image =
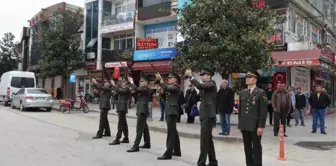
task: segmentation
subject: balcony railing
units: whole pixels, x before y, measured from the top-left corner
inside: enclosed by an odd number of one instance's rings
[[[134,49],[129,49],[125,50],[102,50],[102,61],[106,62],[117,61],[131,61],[133,59]]]
[[[108,33],[122,31],[126,30],[133,29],[134,19],[134,10],[132,11],[124,12],[122,13],[110,15],[112,14],[103,12],[103,18],[102,33]]]
[[[169,16],[171,13],[170,14],[171,6],[171,1],[165,1],[165,2],[149,6],[139,8],[138,11],[138,20],[146,20],[161,17]]]

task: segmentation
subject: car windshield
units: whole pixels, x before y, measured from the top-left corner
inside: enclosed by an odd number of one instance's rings
[[[49,94],[46,90],[42,89],[27,89],[27,93],[30,94]]]
[[[11,87],[18,88],[31,88],[35,87],[35,83],[34,78],[24,77],[12,77],[11,83]]]

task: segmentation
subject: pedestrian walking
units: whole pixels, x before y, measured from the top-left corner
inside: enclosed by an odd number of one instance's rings
[[[246,83],[248,88],[241,91],[239,98],[240,102],[239,107],[239,112],[238,116],[239,118],[238,127],[241,131],[243,139],[246,162],[246,166],[262,166],[262,149],[261,140],[264,130],[267,117],[267,105],[268,99],[265,91],[257,87],[256,84],[259,77],[258,72],[254,71],[248,71],[246,75]]]
[[[275,91],[274,92],[272,96],[272,104],[274,115],[274,136],[278,136],[279,130],[280,128],[280,122],[281,124],[282,125],[284,125],[284,136],[287,137],[286,130],[286,124],[287,117],[290,112],[292,108],[291,100],[290,95],[286,90],[285,88],[286,88],[284,83],[280,83],[277,90]]]
[[[316,133],[318,120],[320,121],[320,132],[323,134],[327,134],[325,130],[325,120],[327,108],[331,103],[331,101],[329,97],[326,93],[322,91],[322,87],[319,85],[317,85],[315,91],[310,95],[309,102],[310,106],[311,104],[312,110],[313,121],[312,128],[312,133]]]
[[[94,88],[99,90],[102,91],[101,97],[99,103],[100,114],[99,127],[96,136],[92,138],[95,139],[99,139],[103,137],[104,136],[111,136],[110,128],[108,118],[108,113],[111,108],[110,102],[112,87],[111,83],[108,79],[104,82],[104,86],[99,85],[95,79],[93,77],[92,82]]]
[[[126,115],[128,112],[128,103],[129,97],[131,94],[131,92],[129,86],[127,85],[128,81],[127,79],[123,77],[121,80],[121,84],[115,85],[114,83],[114,89],[118,95],[118,100],[116,106],[117,111],[118,115],[118,124],[116,138],[108,145],[118,145],[121,143],[129,143],[128,127],[127,122]],[[122,141],[120,141],[123,133],[124,137]]]
[[[196,105],[197,107],[197,99],[198,101],[197,91],[196,91],[194,86],[189,80],[188,85],[188,90],[186,91],[185,100],[186,101],[185,108],[185,112],[187,115],[187,123],[194,123],[195,118],[192,114],[191,116],[192,108]]]
[[[221,126],[222,132],[218,134],[222,135],[226,135],[226,136],[230,134],[230,121],[231,115],[233,111],[234,101],[234,94],[233,90],[229,87],[228,86],[228,81],[225,79],[223,79],[221,83],[221,87],[217,94],[216,103],[216,107],[219,113],[220,117]]]
[[[290,123],[291,118],[292,120],[292,115],[295,111],[295,101],[296,103],[295,98],[295,94],[292,87],[290,86],[287,87],[287,92],[289,93],[291,101],[291,107],[290,111],[287,115],[287,125],[288,127],[292,127]]]
[[[168,76],[168,85],[164,82],[160,74],[156,72],[156,79],[160,82],[160,86],[164,91],[167,94],[166,109],[167,133],[167,139],[166,144],[167,148],[165,152],[162,156],[157,158],[159,160],[167,160],[172,159],[172,155],[180,157],[181,156],[180,141],[178,132],[176,127],[177,121],[179,114],[179,106],[180,108],[178,101],[181,91],[179,85],[180,81],[180,77],[175,73],[170,73]]]
[[[298,126],[299,122],[299,118],[300,118],[301,124],[301,126],[305,126],[304,122],[305,110],[307,104],[306,101],[306,96],[301,92],[301,88],[300,87],[296,89],[297,94],[295,96],[295,126]]]
[[[185,76],[188,77],[195,87],[200,90],[199,94],[201,99],[200,110],[200,119],[201,123],[200,144],[200,154],[197,163],[198,166],[205,166],[206,164],[207,156],[209,156],[209,166],[218,166],[218,162],[216,158],[215,149],[213,139],[212,131],[216,122],[216,105],[217,87],[215,81],[211,80],[211,79],[214,74],[215,73],[208,69],[203,69],[200,73],[200,78],[202,83],[195,78],[192,74],[192,72],[189,68],[185,72]]]
[[[140,148],[144,148],[148,149],[151,147],[150,140],[150,135],[147,123],[147,117],[149,114],[149,103],[151,98],[150,95],[152,95],[150,87],[148,85],[149,80],[147,77],[143,76],[140,80],[140,88],[135,85],[134,86],[133,78],[129,77],[128,80],[130,83],[131,88],[138,94],[138,101],[136,113],[137,117],[136,133],[136,137],[134,143],[134,144],[131,149],[127,150],[127,152],[138,152]],[[139,146],[141,140],[142,134],[144,137],[144,145],[140,147]]]
[[[272,127],[273,123],[272,123],[273,121],[273,110],[272,103],[271,99],[272,101],[272,96],[274,92],[273,88],[271,83],[269,83],[267,88],[266,91],[268,101],[268,105],[267,109],[269,114],[269,123]]]

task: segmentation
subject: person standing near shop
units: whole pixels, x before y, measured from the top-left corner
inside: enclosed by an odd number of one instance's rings
[[[299,118],[300,116],[301,126],[305,126],[304,121],[305,109],[307,104],[306,101],[306,96],[301,92],[301,88],[300,87],[296,89],[297,94],[295,96],[295,126],[298,126],[299,122]]]
[[[267,88],[266,91],[267,96],[268,100],[268,107],[267,107],[269,115],[269,123],[272,127],[273,123],[272,123],[273,121],[273,110],[272,103],[271,99],[272,101],[272,96],[274,92],[273,87],[272,89],[272,85],[273,84],[269,83]]]
[[[167,148],[165,152],[162,156],[157,158],[159,160],[167,160],[172,159],[173,154],[175,156],[181,157],[180,141],[178,132],[176,126],[179,114],[179,108],[180,106],[178,101],[181,91],[180,86],[179,88],[180,77],[175,73],[170,73],[168,76],[168,85],[164,82],[160,74],[156,73],[155,75],[157,80],[160,82],[159,84],[166,94],[167,94],[166,109],[167,133],[167,139],[166,144]]]
[[[284,125],[284,136],[287,137],[286,130],[286,122],[287,116],[291,110],[292,108],[291,100],[290,95],[286,90],[286,85],[283,83],[281,83],[276,91],[273,93],[272,98],[272,104],[274,115],[274,136],[278,136],[279,130],[280,128],[280,122],[281,124],[282,125]]]
[[[225,135],[226,136],[230,134],[230,121],[231,115],[233,111],[234,101],[234,94],[233,90],[229,87],[228,86],[228,81],[225,79],[223,79],[221,85],[221,89],[218,91],[216,101],[216,107],[220,115],[220,119],[222,132],[218,134],[223,135]]]
[[[215,73],[208,69],[204,69],[200,72],[200,76],[202,83],[196,79],[193,75],[191,70],[187,69],[185,72],[185,77],[188,77],[195,87],[200,90],[200,96],[201,100],[200,109],[200,119],[201,123],[200,154],[197,163],[198,166],[206,166],[207,155],[209,158],[209,166],[218,166],[218,162],[216,158],[215,149],[213,139],[212,131],[216,122],[216,105],[217,87],[215,81],[211,79],[214,74]]]
[[[246,83],[248,88],[241,91],[239,98],[240,101],[238,119],[239,119],[238,126],[242,134],[244,146],[246,162],[246,166],[262,166],[262,149],[261,140],[264,130],[267,117],[267,105],[268,99],[265,91],[255,86],[259,77],[259,73],[255,71],[248,71],[246,75]]]
[[[129,97],[131,94],[131,92],[129,86],[127,85],[128,81],[126,78],[122,78],[121,80],[121,84],[116,86],[115,84],[111,84],[113,85],[115,90],[118,95],[118,99],[116,105],[116,107],[118,115],[118,127],[116,137],[109,145],[118,145],[121,143],[129,143],[128,127],[127,122],[126,115],[128,112],[128,103]],[[124,137],[122,141],[120,141],[123,132],[124,136]]]
[[[186,91],[185,100],[186,101],[185,108],[185,112],[187,115],[187,123],[194,123],[195,117],[191,115],[192,110],[195,104],[197,107],[197,98],[198,100],[197,91],[195,89],[194,85],[189,81],[188,86],[188,90]]]
[[[315,91],[310,95],[309,102],[310,106],[311,104],[312,110],[313,121],[312,128],[312,133],[316,133],[318,120],[320,121],[320,132],[323,134],[327,134],[325,130],[325,120],[327,107],[331,104],[331,101],[329,97],[326,93],[322,91],[322,87],[319,85],[317,85]]]
[[[147,122],[147,117],[149,114],[149,107],[148,103],[149,103],[151,98],[150,95],[152,95],[151,89],[148,86],[149,79],[145,77],[141,77],[140,82],[140,88],[135,85],[134,86],[133,78],[129,77],[128,80],[130,83],[131,88],[138,94],[138,101],[136,115],[137,115],[136,136],[133,147],[130,149],[126,151],[129,152],[138,152],[140,147],[139,148],[139,145],[141,140],[142,134],[144,137],[144,145],[140,148],[144,148],[148,149],[151,147],[150,140],[150,136],[148,127]]]
[[[100,97],[101,97],[99,103],[100,115],[99,128],[95,137],[92,138],[95,139],[99,139],[103,137],[104,136],[111,136],[110,128],[108,118],[108,113],[111,108],[110,101],[110,99],[112,95],[112,87],[111,82],[114,82],[112,81],[107,80],[104,82],[104,86],[99,85],[97,81],[93,78],[92,79],[93,88],[97,89],[103,92],[102,93]]]

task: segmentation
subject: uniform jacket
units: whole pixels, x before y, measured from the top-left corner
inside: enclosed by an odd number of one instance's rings
[[[164,83],[159,83],[160,87],[163,89],[166,94],[166,103],[165,108],[166,116],[175,115],[179,115],[179,107],[181,107],[179,104],[179,98],[181,91],[179,86],[177,85],[167,85]]]
[[[310,104],[312,108],[317,109],[324,109],[330,105],[331,101],[329,97],[325,92],[321,92],[320,95],[319,99],[317,98],[317,94],[318,93],[314,92],[310,95],[309,101],[309,105]]]
[[[240,101],[239,108],[238,120],[239,120],[238,124],[238,128],[241,130],[247,131],[254,132],[259,128],[265,128],[265,126],[267,115],[267,102],[268,100],[265,91],[257,87],[249,94],[249,89],[245,89],[240,92],[239,101]]]
[[[200,90],[199,94],[201,102],[200,107],[200,120],[208,119],[212,118],[216,118],[216,103],[217,89],[215,81],[212,80],[205,82],[202,83],[195,79],[192,79],[191,81],[196,88]]]
[[[234,101],[234,94],[233,90],[229,87],[228,87],[224,89],[222,88],[218,91],[216,101],[216,107],[220,113],[230,113],[230,115],[233,111]]]
[[[95,85],[94,83],[93,88],[95,88],[103,92],[100,95],[99,108],[102,109],[106,109],[110,110],[111,108],[110,99],[112,95],[112,88],[103,86],[96,84]]]
[[[135,86],[137,85],[131,84],[131,88],[137,93],[138,97],[137,109],[136,114],[139,115],[143,114],[145,115],[149,115],[149,111],[148,102],[149,104],[151,97],[150,98],[151,93],[151,89],[147,86],[143,86],[139,87]]]
[[[280,93],[277,89],[276,92],[275,90],[272,96],[272,103],[273,111],[276,112],[280,112],[281,106],[281,91]],[[292,109],[291,97],[289,93],[285,91],[286,92],[282,92],[286,95],[287,103],[287,111],[291,111]]]
[[[128,113],[128,104],[129,96],[131,95],[131,91],[129,86],[123,87],[120,86],[122,85],[117,85],[113,87],[113,88],[117,94],[118,96],[117,103],[116,101],[116,106],[117,112],[124,112]]]

